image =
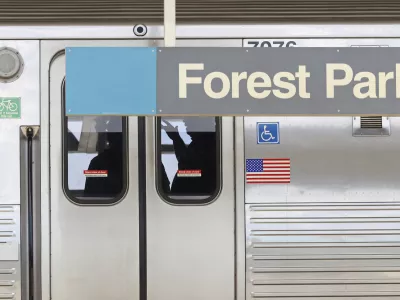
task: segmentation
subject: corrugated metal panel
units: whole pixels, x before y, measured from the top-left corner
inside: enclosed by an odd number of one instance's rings
[[[19,254],[21,251],[20,244],[26,242],[21,240],[20,215],[20,210],[19,205],[1,205],[0,208],[0,299],[21,299],[21,275],[21,263]]]
[[[369,22],[400,21],[400,2],[396,0],[365,0],[361,1],[353,0],[322,1],[316,0],[217,0],[177,0],[177,23],[217,23],[230,22],[253,23],[286,22],[354,22],[365,21]],[[0,0],[0,24],[129,24],[136,23],[163,24],[163,0],[77,0]]]
[[[328,299],[400,299],[400,206],[396,204],[336,204],[313,204],[289,204],[280,206],[271,204],[246,205],[246,221],[247,249],[246,253],[247,283],[247,299],[272,299],[289,300],[301,298],[305,300]]]

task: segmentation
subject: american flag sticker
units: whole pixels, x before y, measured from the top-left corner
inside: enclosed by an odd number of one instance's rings
[[[252,184],[278,184],[276,183],[286,184],[290,183],[290,158],[265,158],[263,159],[246,159],[246,182]]]

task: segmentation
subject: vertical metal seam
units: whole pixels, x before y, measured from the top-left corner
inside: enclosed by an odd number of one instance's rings
[[[146,121],[145,117],[138,117],[138,188],[139,212],[139,283],[140,289],[139,293],[140,297],[140,300],[147,300],[147,228],[146,224],[147,220],[146,215],[146,190],[147,186],[146,179],[146,159],[147,161],[146,152],[146,128],[145,130]]]

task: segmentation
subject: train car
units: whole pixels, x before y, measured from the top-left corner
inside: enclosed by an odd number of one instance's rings
[[[89,0],[73,1],[15,1],[0,2],[0,226],[0,299],[31,300],[235,300],[266,299],[270,300],[319,299],[346,300],[376,299],[394,300],[400,298],[400,159],[400,120],[395,117],[378,116],[304,117],[187,117],[177,118],[105,116],[66,117],[65,106],[65,47],[147,47],[164,45],[162,2]],[[176,47],[396,47],[400,46],[399,3],[390,1],[234,1],[182,1],[177,4]],[[119,57],[110,57],[97,70],[108,77],[121,76],[113,68]],[[179,167],[183,158],[189,166],[184,172]]]

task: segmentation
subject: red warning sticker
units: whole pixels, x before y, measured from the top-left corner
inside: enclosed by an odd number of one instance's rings
[[[180,177],[201,177],[201,170],[178,170],[177,176]]]
[[[84,170],[84,175],[87,177],[107,177],[108,175],[108,171],[106,170]]]

